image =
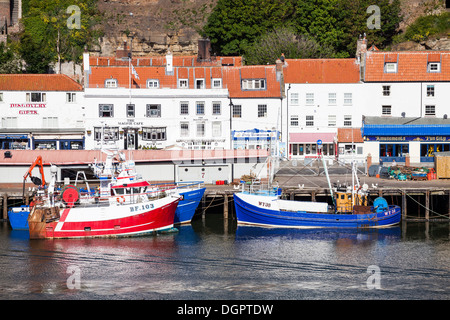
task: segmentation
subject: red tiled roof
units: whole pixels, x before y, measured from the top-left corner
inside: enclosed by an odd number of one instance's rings
[[[174,67],[173,75],[166,75],[165,67],[134,67],[140,79],[138,79],[132,76],[132,88],[146,88],[146,81],[149,79],[158,79],[160,88],[177,88],[177,79],[189,79],[189,88],[195,88],[194,78],[204,78],[207,90],[211,88],[211,78],[222,78],[222,86],[229,90],[230,97],[235,98],[253,98],[257,97],[278,98],[281,96],[280,82],[276,80],[276,73],[274,64],[268,66],[252,66],[230,67]],[[128,66],[112,66],[108,67],[98,66],[93,66],[89,78],[89,88],[104,88],[105,80],[112,78],[118,80],[118,86],[124,88],[128,88],[130,79]],[[241,90],[241,79],[266,79],[266,89],[262,90]]]
[[[385,82],[394,81],[398,82],[407,81],[450,81],[450,51],[414,51],[412,52],[404,51],[398,52],[367,52],[366,56],[365,79],[366,82]],[[384,73],[384,66],[385,62],[397,62],[397,73]],[[441,68],[440,72],[427,72],[427,66],[428,62],[441,62]]]
[[[285,59],[284,75],[285,83],[356,83],[360,81],[359,70],[359,66],[356,62],[356,59]]]
[[[364,141],[362,137],[361,130],[357,128],[351,129],[353,128],[338,128],[338,132],[337,136],[338,142],[342,143],[344,142],[348,142],[363,143]]]
[[[130,84],[130,74],[128,65],[123,67],[119,66],[107,67],[91,67],[91,73],[89,76],[89,88],[104,88],[105,80],[110,79],[117,79],[119,87],[128,88]],[[146,88],[146,81],[149,79],[158,79],[161,88],[177,88],[176,76],[176,72],[172,75],[166,75],[165,67],[134,67],[140,79],[138,79],[131,75],[132,83],[132,88]]]
[[[253,66],[231,67],[223,67],[223,79],[224,87],[228,88],[229,92],[231,98],[256,98],[260,97],[265,98],[281,98],[281,82],[276,80],[276,69],[275,65],[269,65],[267,66]],[[263,90],[242,90],[241,85],[241,79],[266,79],[266,88]]]
[[[84,87],[66,75],[60,74],[0,74],[0,91],[82,91]]]

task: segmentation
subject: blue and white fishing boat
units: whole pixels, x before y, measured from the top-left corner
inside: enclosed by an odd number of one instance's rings
[[[368,198],[369,194],[367,185],[360,186],[358,179],[355,186],[341,190],[331,188],[325,162],[324,166],[333,203],[324,202],[281,200],[281,188],[263,188],[263,186],[252,183],[251,185],[243,184],[241,192],[234,194],[234,200],[238,225],[249,225],[266,227],[307,228],[377,228],[388,227],[399,223],[401,218],[401,208],[396,205],[388,205],[386,199],[379,197],[374,200],[372,205],[368,206]],[[356,168],[354,172],[356,177]]]

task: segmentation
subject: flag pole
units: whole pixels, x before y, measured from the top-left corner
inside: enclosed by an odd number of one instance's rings
[[[130,105],[131,103],[131,51],[128,57],[129,57],[129,91]]]

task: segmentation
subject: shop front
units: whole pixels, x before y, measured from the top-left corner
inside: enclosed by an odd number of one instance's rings
[[[415,124],[417,125],[403,124],[396,125],[388,124],[373,124],[363,124],[362,130],[366,152],[372,155],[373,161],[386,162],[406,163],[406,157],[410,157],[410,163],[423,164],[434,162],[434,156],[436,152],[450,151],[450,122],[446,119],[426,119],[421,121],[419,119],[415,122],[426,122],[431,124]]]
[[[16,150],[22,150],[29,149],[29,139],[28,134],[0,134],[0,141],[1,149],[5,150],[9,149]]]
[[[334,158],[336,155],[336,144],[337,140],[336,137],[336,133],[289,133],[289,158],[312,158],[316,157],[321,153],[324,157]],[[320,151],[320,149],[317,142],[320,140],[322,147]]]

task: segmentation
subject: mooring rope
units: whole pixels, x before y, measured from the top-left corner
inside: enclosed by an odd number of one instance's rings
[[[397,189],[400,191],[410,198],[411,199],[420,206],[426,210],[427,210],[440,217],[442,217],[450,220],[450,217],[447,215],[442,214],[435,211],[430,208],[428,208],[413,198],[413,197],[402,190],[401,189]],[[409,217],[413,217],[414,216],[410,216]],[[408,216],[407,214],[406,217],[408,217]],[[425,219],[424,217],[423,219]]]

